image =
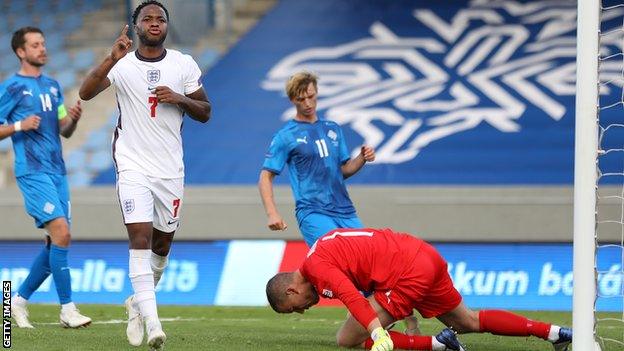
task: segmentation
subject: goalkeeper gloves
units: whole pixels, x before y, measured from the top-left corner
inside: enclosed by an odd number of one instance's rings
[[[374,342],[372,346],[371,351],[393,351],[393,343],[391,338],[388,332],[382,327],[378,327],[371,332],[371,337]]]

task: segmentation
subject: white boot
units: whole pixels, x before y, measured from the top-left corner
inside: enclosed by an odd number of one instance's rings
[[[60,317],[60,322],[63,327],[68,328],[77,328],[84,327],[88,326],[91,322],[91,318],[88,317],[81,314],[77,308],[69,309],[65,308],[61,310]]]
[[[166,336],[161,327],[160,322],[154,323],[150,323],[146,321],[148,332],[147,342],[150,347],[150,351],[163,350],[164,346],[164,342],[166,341]]]
[[[128,316],[128,322],[126,332],[127,338],[131,346],[139,346],[142,344],[145,332],[144,327],[143,320],[137,306],[134,305],[134,295],[132,295],[125,300],[126,312]]]
[[[11,305],[11,316],[14,320],[19,328],[34,328],[28,319],[28,311],[26,305],[17,304],[12,302]]]

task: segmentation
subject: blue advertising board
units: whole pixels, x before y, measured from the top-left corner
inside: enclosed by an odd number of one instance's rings
[[[458,291],[462,294],[467,305],[475,309],[490,308],[569,311],[572,307],[572,246],[568,244],[500,244],[444,243],[435,245],[448,262],[450,274]],[[264,288],[267,280],[278,271],[283,258],[285,242],[276,240],[248,241],[179,242],[174,245],[169,264],[157,289],[157,300],[162,304],[239,305],[252,306],[266,305]],[[132,291],[127,272],[128,252],[126,242],[77,242],[72,245],[70,257],[73,297],[78,303],[104,303],[121,304]],[[624,277],[622,266],[623,248],[618,246],[608,246],[598,251],[598,287],[600,296],[597,300],[597,309],[601,311],[623,311]],[[14,293],[28,273],[32,258],[39,252],[42,244],[29,242],[0,242],[0,280],[11,280]],[[33,302],[56,303],[57,299],[52,282],[49,278],[31,298]]]
[[[82,303],[106,303],[121,304],[133,292],[128,276],[128,242],[74,242],[69,252],[69,263],[71,270],[72,296],[75,301]],[[219,241],[200,245],[193,243],[180,242],[174,244],[176,254],[172,257],[157,289],[159,302],[165,304],[204,304],[209,305],[213,303],[229,242]],[[0,242],[0,279],[11,280],[13,289],[16,293],[20,283],[26,278],[33,259],[41,249],[41,243],[19,242]],[[50,276],[30,299],[34,302],[54,302],[58,301],[51,277]]]

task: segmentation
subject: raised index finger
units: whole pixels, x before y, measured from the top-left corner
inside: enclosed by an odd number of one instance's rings
[[[127,36],[127,34],[129,26],[127,23],[122,30],[120,36],[124,36],[123,35]]]

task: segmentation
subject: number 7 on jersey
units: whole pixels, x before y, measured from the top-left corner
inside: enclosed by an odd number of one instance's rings
[[[158,98],[155,96],[152,96],[148,97],[148,102],[150,105],[150,116],[153,118],[157,117],[156,116],[156,108],[158,104]]]

